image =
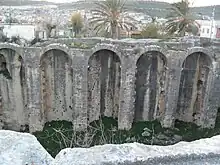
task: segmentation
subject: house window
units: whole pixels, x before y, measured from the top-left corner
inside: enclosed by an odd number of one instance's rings
[[[202,31],[202,33],[205,33],[205,28],[203,28]]]
[[[207,34],[209,34],[209,30],[211,29],[207,29]]]

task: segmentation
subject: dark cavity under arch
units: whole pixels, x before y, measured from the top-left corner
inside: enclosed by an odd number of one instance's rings
[[[42,109],[43,116],[45,116],[45,121],[62,120],[72,121],[73,117],[73,78],[72,61],[69,57],[64,51],[56,49],[52,49],[43,54],[41,59],[40,66],[41,64],[40,70],[41,68],[41,98],[43,101],[41,109]]]
[[[200,118],[201,120],[200,112],[203,111],[204,107],[204,99],[206,95],[207,83],[208,78],[210,70],[212,66],[212,62],[209,56],[201,52],[197,52],[190,55],[186,58],[182,66],[181,78],[180,82],[179,93],[177,108],[177,112],[176,114],[178,119],[181,120],[188,122],[193,122],[197,124],[199,124]]]
[[[0,74],[2,74],[5,78],[10,79],[12,78],[10,73],[9,72],[7,67],[7,63],[5,58],[4,55],[0,54]]]
[[[120,66],[121,64],[120,59],[118,55],[112,51],[108,50],[101,50],[96,52],[89,58],[88,67],[88,118],[89,122],[91,122],[100,118],[100,116],[104,116],[117,118],[118,117],[119,105],[120,101],[119,97],[120,93],[121,68]]]
[[[154,120],[161,117],[165,110],[165,97],[166,65],[167,65],[166,58],[163,54],[157,51],[151,51],[145,53],[141,55],[136,64],[137,68],[136,77],[136,81],[135,85],[136,85],[135,91],[136,89],[135,108],[135,121],[139,121]]]

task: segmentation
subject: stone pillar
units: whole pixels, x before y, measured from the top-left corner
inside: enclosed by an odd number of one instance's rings
[[[67,113],[65,117],[67,118],[67,114],[68,115],[70,115],[68,118],[71,122],[72,120],[72,116],[70,114],[73,114],[74,112],[74,102],[73,93],[74,89],[73,78],[74,72],[73,74],[72,63],[71,61],[71,65],[67,62],[65,65],[66,74],[65,75],[65,101],[66,105],[65,105],[68,113]]]
[[[167,87],[165,95],[165,100],[166,106],[163,118],[161,122],[162,126],[168,128],[173,126],[174,124],[175,118],[175,114],[177,106],[179,92],[179,88],[181,76],[181,73],[182,67],[179,66],[179,62],[178,55],[175,59],[175,53],[173,53],[171,57],[167,59],[168,61],[168,67],[166,79]],[[178,53],[177,51],[176,53]]]
[[[164,115],[166,104],[165,99],[166,95],[165,91],[166,93],[167,87],[166,89],[167,85],[166,80],[167,76],[166,63],[164,65],[164,61],[158,56],[158,64],[157,81],[157,97],[158,99],[156,108],[155,106],[154,119],[159,119],[157,118],[162,119],[160,118]]]
[[[115,82],[113,87],[114,91],[114,95],[113,100],[114,98],[113,102],[114,104],[113,111],[113,118],[118,118],[119,109],[120,101],[120,90],[122,86],[121,85],[121,66],[120,62],[117,62],[114,64],[115,66],[114,65],[115,69]]]
[[[31,132],[40,131],[43,129],[44,123],[44,119],[43,114],[41,111],[41,106],[40,87],[40,54],[38,50],[31,50],[26,49],[25,54],[26,52],[26,75],[28,90],[28,96],[29,100],[28,101],[29,121],[29,131]]]
[[[73,125],[75,130],[79,130],[87,127],[87,115],[88,117],[87,110],[87,72],[88,66],[86,58],[83,55],[82,57],[83,52],[75,52],[76,54],[77,55],[73,57],[73,85],[75,86],[73,94],[74,101],[75,105],[73,115]]]
[[[207,85],[206,94],[204,98],[204,112],[201,117],[202,123],[201,122],[202,127],[207,128],[214,128],[216,120],[218,109],[220,106],[220,71],[219,62],[214,62],[213,65],[213,70],[210,70],[209,77],[208,75]]]
[[[1,89],[3,86],[2,81],[4,78],[2,74],[0,74],[0,129],[4,128],[3,127],[3,119],[4,121],[3,114],[4,108],[3,105],[4,107],[3,102],[3,98],[2,89]]]
[[[150,84],[150,79],[149,81],[151,74],[150,76],[151,71],[151,67],[149,66],[147,70],[148,74],[147,72],[146,81],[146,82],[144,86],[145,89],[146,87],[146,91],[144,97],[143,107],[142,120],[147,121],[149,120],[150,104],[150,89],[151,91]]]
[[[21,84],[20,73],[21,67],[21,63],[18,59],[18,55],[15,55],[14,60],[15,58],[13,65],[12,79],[13,93],[13,100],[15,108],[14,114],[15,120],[19,123],[16,123],[20,125],[24,125],[26,124],[25,115],[26,117],[24,110],[23,93],[22,95],[23,91]]]
[[[88,66],[88,70],[86,69],[87,74],[88,90],[88,94],[86,94],[88,97],[88,114],[89,122],[91,122],[95,120],[98,120],[100,116],[100,112],[101,104],[100,102],[101,98],[101,79],[100,81],[101,69],[100,56],[95,56],[91,57],[90,58],[89,64],[86,64],[87,68]],[[86,88],[87,90],[87,87]]]
[[[102,97],[106,98],[104,99],[105,103],[104,106],[105,104],[104,108],[105,106],[104,112],[104,116],[111,117],[112,117],[113,111],[113,106],[114,108],[113,103],[114,105],[113,100],[113,92],[114,88],[113,88],[112,84],[115,78],[115,77],[112,76],[112,72],[114,68],[113,67],[113,63],[114,63],[113,59],[113,55],[109,54],[111,55],[107,56],[108,57],[107,62],[107,66],[102,66],[103,68],[107,70],[107,75],[105,75],[106,77],[106,79],[104,79],[105,83],[105,95]]]
[[[7,124],[11,123],[9,122],[14,122],[14,110],[15,112],[13,101],[13,95],[12,84],[12,80],[7,80],[3,74],[0,74],[0,100],[1,98],[0,103],[1,101],[0,110],[0,128],[1,130],[4,125],[4,121]],[[16,124],[18,123],[13,123]]]
[[[129,130],[127,129],[131,129],[134,117],[135,93],[135,80],[136,62],[133,61],[135,61],[134,56],[130,56],[130,58],[128,57],[125,59],[121,59],[122,63],[121,66],[122,80],[120,98],[120,102],[118,120],[118,128],[123,130],[124,129]]]

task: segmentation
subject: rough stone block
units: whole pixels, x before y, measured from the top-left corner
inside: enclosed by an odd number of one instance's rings
[[[177,144],[170,146],[152,146],[135,143],[118,145],[114,145],[110,144],[102,146],[97,146],[90,148],[86,149],[82,148],[66,149],[62,150],[56,157],[52,165],[115,165],[193,165],[200,165],[204,164],[209,165],[220,165],[220,135],[212,138],[199,140],[190,143],[186,142],[181,142]]]
[[[21,133],[10,131],[5,130],[1,130],[0,133],[0,164],[3,165],[51,165],[53,159],[41,145],[33,135],[26,133]]]

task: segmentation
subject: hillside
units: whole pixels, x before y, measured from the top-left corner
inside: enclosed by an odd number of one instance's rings
[[[38,1],[32,0],[34,1],[26,0],[0,0],[0,6],[17,6],[32,5],[45,5],[43,4],[48,5],[52,5],[53,3],[45,1]]]
[[[207,6],[205,7],[198,7],[192,8],[193,13],[197,13],[197,14],[201,13],[202,15],[206,15],[211,17],[212,15],[213,7],[211,6]],[[220,20],[220,5],[217,5],[215,11],[215,18],[216,20]]]
[[[151,16],[160,17],[165,17],[168,15],[169,11],[170,4],[165,2],[151,1],[137,1],[130,0],[127,4],[127,8],[131,11],[142,12],[147,14]],[[26,0],[0,0],[0,6],[14,6],[33,5],[52,5],[55,4],[50,2],[44,1],[40,1],[32,0],[34,1]],[[60,9],[81,9],[90,10],[90,9],[95,7],[95,4],[96,0],[91,0],[89,1],[80,1],[72,3],[66,3],[60,4],[58,5]],[[197,7],[191,8],[194,15],[196,19],[198,19],[202,17],[198,15],[201,15],[212,16],[212,12],[213,8],[212,6],[207,6],[205,7]],[[215,18],[216,20],[220,20],[220,5],[216,7],[215,14]]]
[[[128,1],[127,6],[127,8],[131,11],[141,12],[146,13],[152,16],[161,17],[165,17],[168,15],[169,11],[170,4],[165,2],[147,1]],[[88,2],[81,1],[69,4],[60,4],[59,7],[61,9],[69,8],[76,9],[82,9],[89,10],[94,7],[95,7],[95,0],[92,0]],[[202,17],[198,15],[201,15],[212,16],[212,12],[213,8],[212,6],[208,6],[204,7],[197,7],[191,8],[192,12],[196,19],[198,19]],[[215,19],[219,19],[220,21],[220,6],[216,6],[215,15]]]

